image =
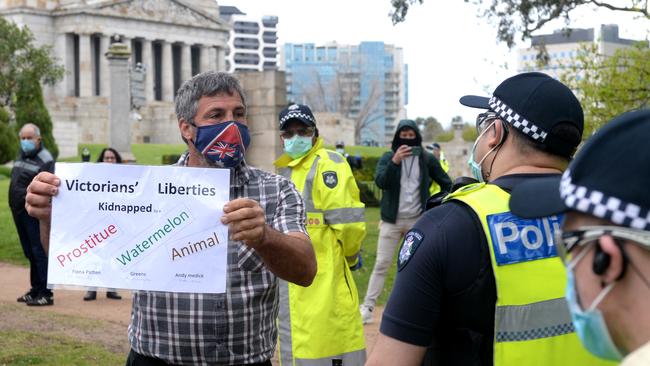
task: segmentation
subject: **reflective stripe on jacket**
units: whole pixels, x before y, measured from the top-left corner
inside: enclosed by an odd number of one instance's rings
[[[307,213],[307,228],[316,255],[318,270],[313,282],[308,288],[280,280],[280,303],[278,319],[279,339],[279,358],[281,366],[296,365],[331,365],[331,358],[341,358],[346,366],[363,365],[365,361],[365,342],[359,309],[358,292],[349,267],[357,263],[357,255],[366,233],[364,211],[364,205],[359,199],[359,191],[349,166],[342,155],[322,148],[322,139],[318,138],[314,147],[303,157],[294,160],[285,154],[275,162],[281,174],[290,179],[302,193]]]
[[[522,219],[510,213],[508,205],[510,194],[495,185],[480,183],[463,187],[444,199],[462,201],[473,209],[480,220],[487,239],[497,291],[495,314],[494,365],[610,365],[613,364],[596,358],[583,347],[575,331],[565,298],[566,273],[553,244],[555,231],[559,230],[560,218],[556,216],[538,219]]]

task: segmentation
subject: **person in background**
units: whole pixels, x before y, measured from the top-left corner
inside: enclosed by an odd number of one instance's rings
[[[624,113],[603,126],[583,146],[562,177],[541,178],[519,186],[513,190],[510,206],[513,213],[526,218],[537,218],[565,214],[561,232],[556,235],[555,246],[566,268],[567,282],[566,297],[575,329],[585,348],[597,357],[615,361],[623,360],[621,366],[650,366],[650,229],[650,168],[650,147],[647,140],[650,135],[650,109]]]
[[[351,271],[361,267],[360,247],[366,232],[364,205],[359,198],[359,191],[350,167],[341,154],[324,148],[313,114],[307,105],[292,104],[279,114],[281,136],[285,152],[275,163],[281,174],[292,181],[301,192],[307,209],[307,230],[313,244],[318,264],[317,274],[311,286],[303,287],[280,280],[279,337],[279,361],[282,366],[301,365],[330,365],[332,359],[339,359],[347,366],[362,366],[366,360],[365,342],[359,308],[358,292]]]
[[[47,276],[48,260],[46,252],[41,242],[40,235],[39,221],[35,218],[30,216],[25,209],[25,199],[28,185],[39,172],[53,172],[55,161],[51,154],[42,144],[40,129],[32,123],[26,123],[19,132],[20,150],[18,158],[14,162],[9,189],[9,205],[24,254],[30,264],[30,279],[31,289],[16,300],[33,306],[53,305],[53,292],[47,288]]]
[[[414,120],[401,120],[398,125],[392,143],[392,151],[384,153],[378,162],[375,174],[375,182],[383,191],[380,209],[381,217],[376,261],[369,282],[364,302],[360,308],[364,325],[373,321],[372,314],[377,299],[383,290],[385,278],[389,267],[393,262],[395,250],[404,234],[413,226],[425,208],[426,202],[429,197],[429,187],[432,181],[436,181],[444,191],[449,191],[452,184],[451,180],[434,157],[422,149],[422,139],[419,129]]]
[[[99,155],[97,162],[111,163],[116,164],[122,164],[122,159],[119,153],[114,148],[107,147],[102,150]],[[83,298],[84,301],[91,301],[96,300],[97,293],[96,288],[89,288],[84,297]],[[106,297],[110,299],[120,300],[122,298],[115,289],[108,289],[106,293]]]
[[[449,164],[442,150],[440,145],[436,142],[432,143],[433,144],[426,145],[426,149],[432,153],[434,157],[438,160],[445,173],[449,173]],[[436,181],[432,181],[429,190],[430,195],[432,196],[442,191],[439,185]]]

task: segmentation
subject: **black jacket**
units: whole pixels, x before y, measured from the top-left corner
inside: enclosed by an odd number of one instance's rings
[[[14,162],[14,166],[12,170],[11,179],[9,190],[9,206],[14,213],[21,213],[25,208],[25,203],[26,189],[36,175],[42,171],[54,172],[54,165],[55,161],[49,151],[41,146],[40,149],[27,156],[21,149],[19,157]]]

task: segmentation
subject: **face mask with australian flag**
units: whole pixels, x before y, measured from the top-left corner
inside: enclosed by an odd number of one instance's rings
[[[250,143],[250,137],[248,129],[244,124],[234,121],[229,121],[211,125],[197,127],[197,131],[195,147],[208,161],[214,163],[217,167],[228,168],[235,168],[244,158],[245,152]]]

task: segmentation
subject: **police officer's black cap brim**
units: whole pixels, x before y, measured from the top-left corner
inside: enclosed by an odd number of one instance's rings
[[[464,105],[468,107],[484,109],[490,109],[489,106],[489,98],[485,97],[471,95],[468,95],[461,97],[459,101],[462,105]]]
[[[517,216],[524,218],[537,218],[555,215],[565,212],[569,209],[565,204],[560,195],[560,185],[561,175],[556,176],[536,178],[522,183],[514,187],[511,193],[510,204],[509,202],[511,212]]]

